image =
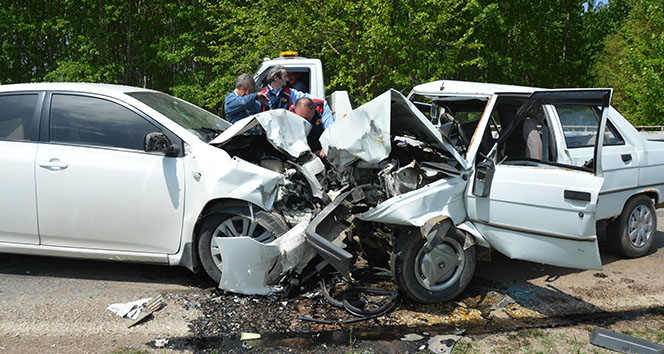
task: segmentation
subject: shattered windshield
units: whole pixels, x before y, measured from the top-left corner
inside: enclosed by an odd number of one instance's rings
[[[136,99],[149,106],[199,137],[203,141],[208,142],[228,128],[230,124],[219,117],[197,106],[169,95],[159,92],[131,92],[126,94]]]
[[[464,156],[469,146],[480,119],[484,112],[487,102],[487,97],[476,97],[472,98],[459,96],[432,96],[415,95],[410,99],[415,105],[433,124],[437,126],[442,136],[449,141],[462,156]],[[496,128],[492,125],[492,134]]]

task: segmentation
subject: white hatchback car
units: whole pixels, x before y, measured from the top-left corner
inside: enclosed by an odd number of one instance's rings
[[[298,222],[296,216],[288,223],[274,205],[285,199],[292,205],[307,204],[306,191],[288,181],[299,177],[296,171],[287,176],[283,172],[283,162],[307,155],[305,146],[296,158],[256,137],[247,134],[226,143],[224,150],[210,144],[211,140],[231,126],[228,122],[194,105],[160,92],[133,87],[97,84],[57,83],[0,85],[0,168],[3,177],[0,186],[0,252],[159,263],[185,266],[192,270],[203,267],[218,284],[221,277],[221,253],[215,240],[221,237],[243,235],[261,242],[269,242]],[[306,122],[298,117],[291,122],[305,124],[298,129],[305,131]],[[278,166],[272,170],[260,167],[262,161],[265,165]]]

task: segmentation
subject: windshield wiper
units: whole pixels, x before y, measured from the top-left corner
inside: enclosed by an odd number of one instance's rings
[[[199,130],[210,133],[216,133],[217,135],[222,133],[225,130],[215,128],[205,127],[200,127],[196,129]]]
[[[196,128],[196,130],[202,131],[206,133],[210,133],[213,134],[211,140],[213,139],[223,132],[224,130],[214,128],[206,127],[198,127],[200,128]]]

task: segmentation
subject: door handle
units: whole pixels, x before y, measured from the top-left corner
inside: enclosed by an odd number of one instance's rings
[[[632,155],[630,154],[623,154],[622,153],[621,158],[623,162],[627,162],[632,160]]]
[[[39,166],[43,168],[54,170],[59,170],[66,169],[69,165],[56,158],[54,158],[47,161],[42,161],[38,163]]]
[[[588,192],[573,191],[569,190],[564,190],[564,198],[566,199],[577,200],[581,201],[590,202],[591,198],[591,194]]]

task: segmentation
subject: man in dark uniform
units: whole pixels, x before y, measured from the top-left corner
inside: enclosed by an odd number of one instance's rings
[[[322,114],[324,106],[324,101],[302,97],[304,98],[299,98],[291,108],[290,111],[302,117],[312,124],[312,128],[307,137],[307,141],[310,149],[320,157],[324,157],[325,154],[319,141],[319,139],[324,130],[322,122]]]
[[[292,105],[294,101],[291,101],[291,97],[292,93],[299,92],[293,89],[289,89],[286,85],[287,81],[286,74],[286,70],[281,66],[276,66],[269,69],[267,74],[268,82],[267,86],[258,92],[267,96],[269,100],[269,105],[261,101],[261,110],[264,111],[271,109],[276,109],[280,108],[287,109]]]
[[[334,118],[328,105],[324,100],[318,100],[306,93],[287,87],[287,74],[286,69],[282,66],[278,65],[268,69],[267,78],[268,82],[267,86],[259,91],[258,94],[263,94],[269,99],[269,103],[261,101],[261,111],[281,108],[288,109],[300,98],[305,97],[322,102],[323,108],[321,114],[323,127],[327,127],[334,122]]]

